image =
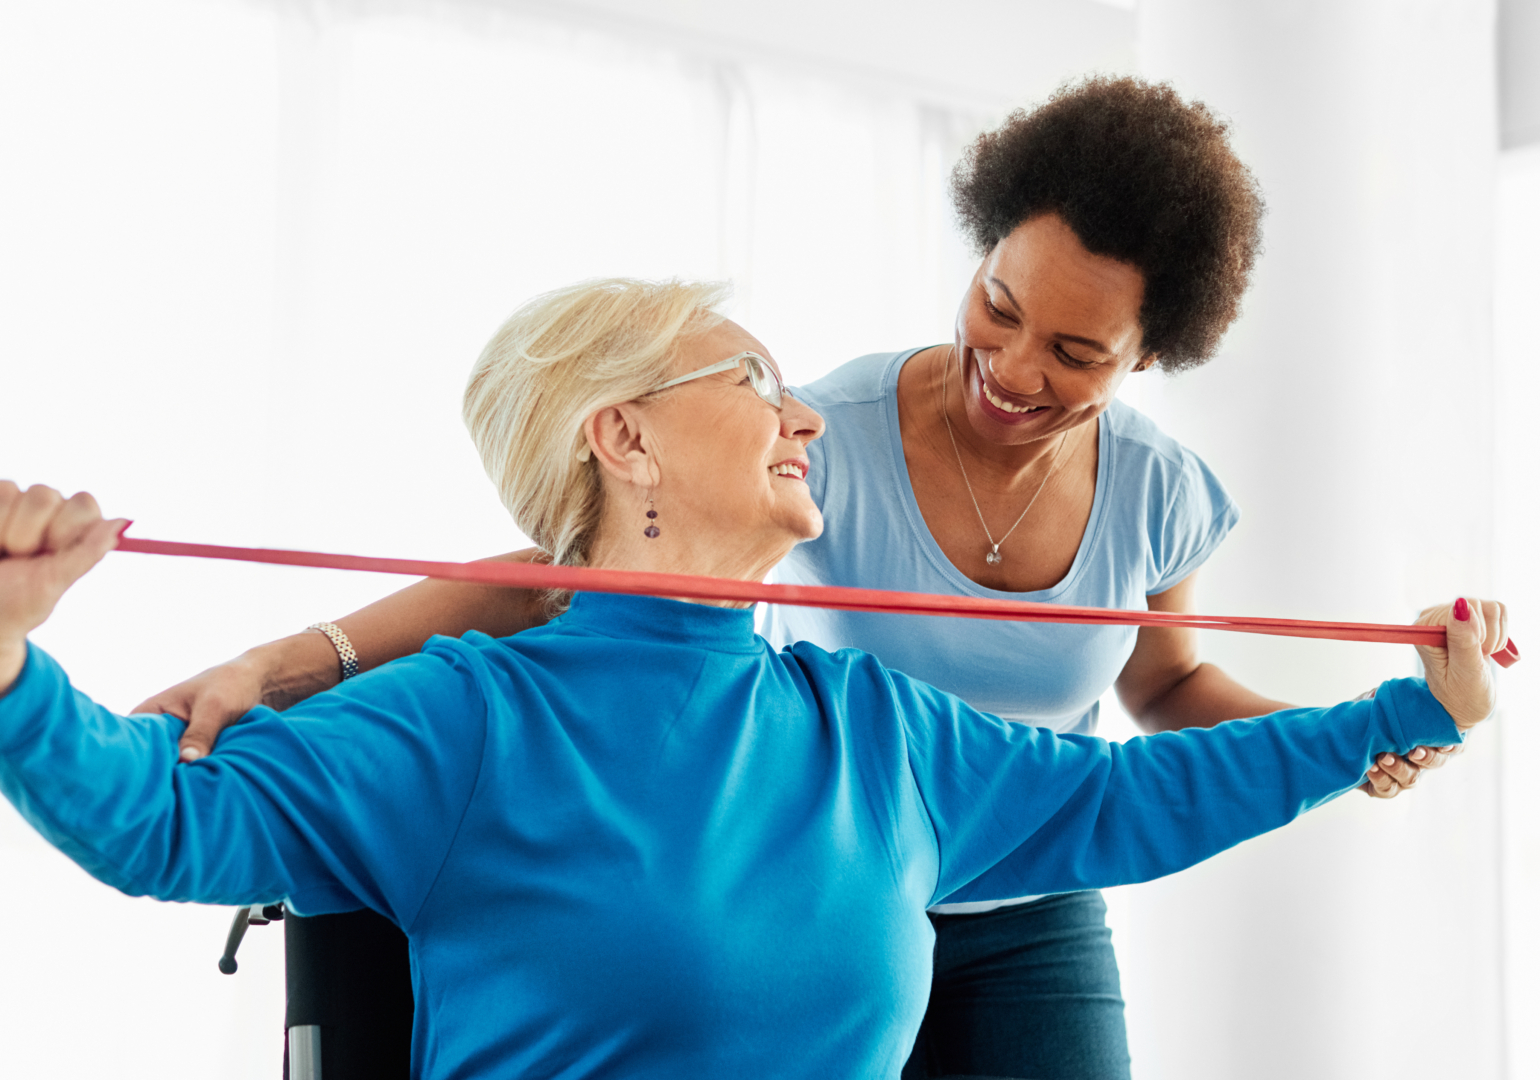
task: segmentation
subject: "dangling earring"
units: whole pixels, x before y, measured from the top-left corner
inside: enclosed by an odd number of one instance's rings
[[[643,531],[644,536],[650,539],[657,538],[660,534],[660,530],[655,523],[658,514],[653,504],[653,498],[649,495],[648,502],[648,508],[645,515],[649,522]]]

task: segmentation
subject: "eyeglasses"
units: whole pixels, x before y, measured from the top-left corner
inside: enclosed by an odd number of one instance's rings
[[[786,392],[781,378],[776,370],[767,359],[752,351],[744,351],[728,359],[666,382],[647,392],[654,393],[689,381],[736,368],[741,361],[747,370],[750,386],[762,399],[776,409],[780,409]]]

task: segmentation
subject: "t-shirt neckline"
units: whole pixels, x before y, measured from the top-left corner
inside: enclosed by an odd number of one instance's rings
[[[919,510],[904,456],[897,404],[897,379],[904,365],[928,345],[895,354],[883,372],[880,387],[890,449],[889,462],[897,489],[901,493],[905,516],[919,546],[936,570],[961,592],[972,595],[1032,601],[1051,601],[1072,588],[1083,571],[1102,525],[1111,475],[1111,456],[1114,451],[1106,411],[1097,417],[1098,461],[1091,513],[1070,568],[1060,581],[1046,589],[1020,592],[993,589],[981,585],[962,573],[939,546]]]

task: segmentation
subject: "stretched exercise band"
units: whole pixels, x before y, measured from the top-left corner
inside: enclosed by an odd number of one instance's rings
[[[1205,616],[1191,614],[1084,607],[1001,599],[902,592],[847,587],[770,584],[694,575],[555,566],[532,563],[480,562],[464,563],[367,557],[291,550],[230,547],[122,537],[118,551],[408,575],[495,586],[601,592],[782,604],[847,610],[1073,624],[1186,627],[1296,637],[1384,643],[1445,645],[1446,633],[1442,626],[1353,623],[1269,618]],[[1507,668],[1520,658],[1512,639],[1492,659]]]

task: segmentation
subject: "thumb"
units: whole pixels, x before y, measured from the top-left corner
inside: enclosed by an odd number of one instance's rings
[[[192,694],[190,700],[189,722],[179,741],[179,756],[182,761],[193,761],[211,754],[220,734],[243,718],[252,708],[260,703],[260,697],[250,698],[243,695],[241,689],[205,683]]]
[[[194,700],[191,718],[179,742],[179,758],[183,761],[195,761],[210,754],[219,735],[223,729],[238,719],[239,715],[231,716],[230,710],[201,697]]]
[[[1461,597],[1445,612],[1447,666],[1435,690],[1430,669],[1430,687],[1461,730],[1468,730],[1490,715],[1494,706],[1493,685],[1484,651],[1485,623],[1481,606]]]
[[[1484,663],[1483,643],[1486,635],[1483,613],[1479,604],[1472,605],[1465,597],[1458,597],[1445,620],[1449,661],[1451,672],[1473,673],[1480,670]]]

